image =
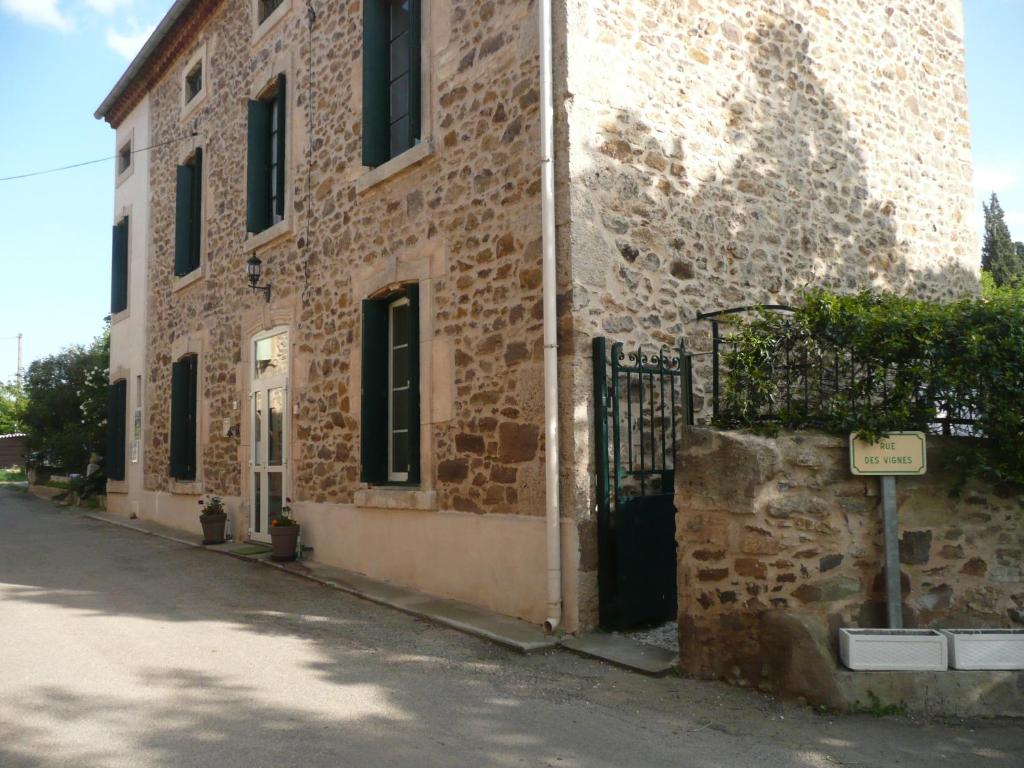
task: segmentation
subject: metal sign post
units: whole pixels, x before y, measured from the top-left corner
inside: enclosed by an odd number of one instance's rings
[[[883,511],[883,527],[885,558],[887,615],[889,629],[902,629],[902,593],[900,579],[899,539],[896,488],[896,475],[923,475],[927,471],[925,434],[920,432],[893,432],[873,443],[858,439],[855,434],[850,436],[850,461],[851,473],[856,476],[879,476]]]
[[[888,626],[892,629],[902,629],[902,599],[900,577],[900,566],[896,488],[896,477],[891,475],[880,476],[881,494],[883,510],[883,521],[886,575],[886,591]]]

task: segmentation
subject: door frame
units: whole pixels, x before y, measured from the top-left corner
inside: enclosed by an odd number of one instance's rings
[[[250,438],[245,464],[248,475],[248,539],[268,543],[270,539],[270,518],[268,513],[266,530],[256,531],[256,485],[254,481],[255,474],[262,466],[261,477],[265,479],[271,471],[266,464],[260,465],[256,453],[259,446],[266,454],[269,444],[269,391],[280,388],[284,393],[284,404],[282,412],[282,432],[281,465],[274,465],[274,471],[279,471],[282,479],[282,504],[290,493],[290,477],[289,472],[291,412],[289,385],[292,352],[290,327],[285,325],[275,327],[252,335],[249,340],[248,369],[248,421]],[[286,336],[288,347],[286,368],[283,374],[260,379],[256,378],[255,367],[257,363],[256,346],[258,342],[282,334]],[[255,412],[256,392],[263,392],[266,400],[262,422],[264,434],[257,436]],[[265,482],[260,482],[260,492],[266,499]],[[263,503],[261,510],[269,505]]]

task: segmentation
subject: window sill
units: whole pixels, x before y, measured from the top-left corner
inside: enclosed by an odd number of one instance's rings
[[[430,158],[434,153],[434,145],[432,140],[428,139],[379,166],[368,170],[362,175],[356,179],[356,193],[363,193],[383,182]]]
[[[119,187],[133,175],[135,167],[134,158],[127,168],[117,173],[115,181],[115,189],[119,188]]]
[[[126,320],[130,317],[130,308],[126,308],[118,312],[110,314],[110,320],[111,326]]]
[[[183,481],[171,479],[170,486],[170,493],[178,495],[202,495],[204,492],[204,486],[202,482],[196,481]]]
[[[292,235],[292,230],[291,217],[287,214],[281,221],[275,224],[259,233],[249,233],[244,246],[246,251],[257,251],[266,248],[278,240],[288,237]]]
[[[124,494],[129,493],[129,483],[125,480],[113,480],[107,479],[107,493]]]
[[[207,92],[207,88],[204,83],[204,87],[191,99],[182,103],[180,119],[184,121],[190,118],[198,109],[206,99]]]
[[[190,286],[202,280],[205,276],[205,265],[197,268],[188,274],[180,276],[174,276],[172,280],[172,292],[176,292],[181,291]]]
[[[436,491],[416,488],[392,487],[374,487],[365,489],[356,490],[354,494],[354,505],[358,507],[383,509],[433,511],[438,509]]]

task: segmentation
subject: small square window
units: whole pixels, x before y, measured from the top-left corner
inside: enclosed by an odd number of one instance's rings
[[[122,146],[118,153],[117,163],[118,175],[125,173],[130,168],[132,160],[132,145],[130,139],[126,144]]]
[[[258,0],[258,23],[261,24],[280,6],[283,0]]]
[[[200,60],[185,77],[185,103],[191,102],[201,91],[203,87],[203,78],[202,63]]]

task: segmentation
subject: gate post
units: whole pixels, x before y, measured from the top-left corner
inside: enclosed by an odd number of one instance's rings
[[[608,416],[607,346],[605,337],[596,337],[592,341],[594,417],[594,449],[596,476],[599,621],[603,624],[609,617],[609,603],[614,592],[614,585],[611,575],[610,490]]]

